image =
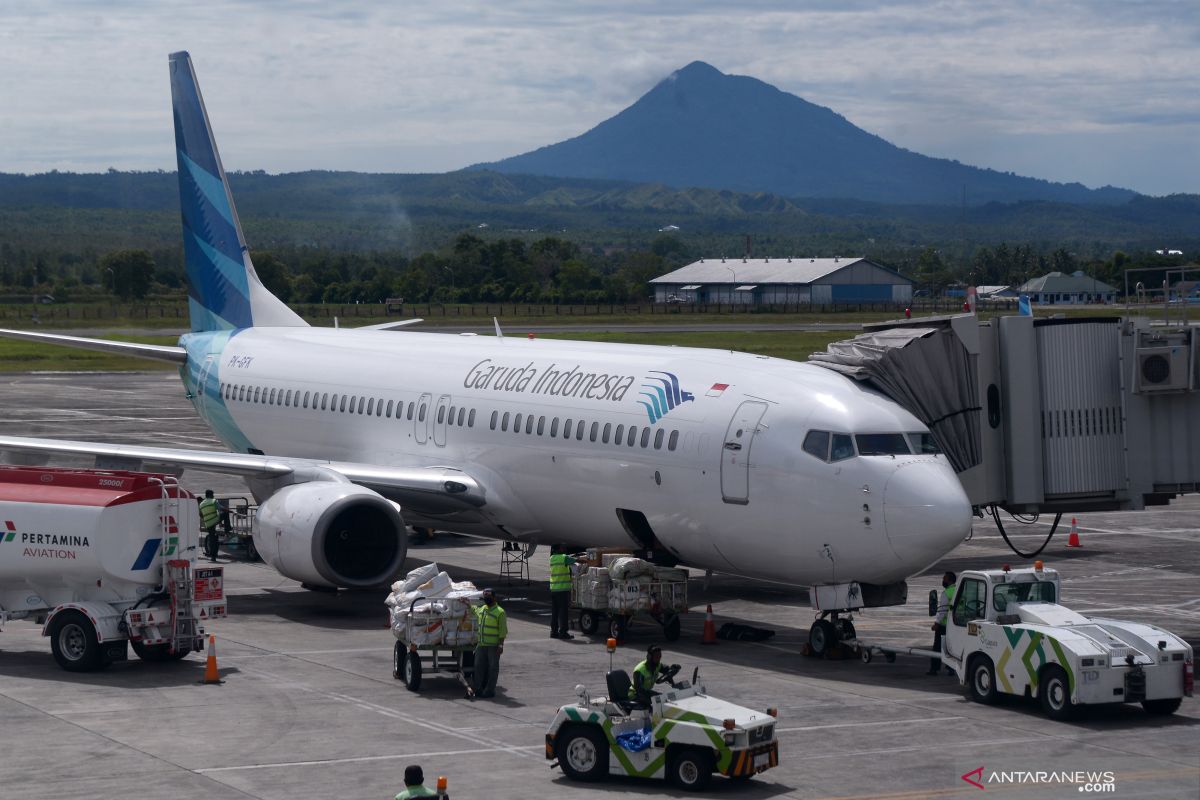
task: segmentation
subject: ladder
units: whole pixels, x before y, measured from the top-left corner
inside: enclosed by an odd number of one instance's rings
[[[190,651],[196,643],[198,636],[198,623],[193,612],[193,581],[191,560],[183,556],[192,548],[181,541],[181,532],[187,528],[180,515],[180,499],[182,495],[177,479],[165,475],[162,480],[154,479],[160,486],[161,491],[159,516],[161,539],[159,552],[162,566],[162,588],[170,598],[170,625],[169,650],[172,654]]]
[[[527,546],[519,542],[507,540],[502,542],[500,576],[506,584],[519,581],[529,583],[529,551]]]

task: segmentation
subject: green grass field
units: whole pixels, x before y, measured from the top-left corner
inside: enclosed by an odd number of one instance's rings
[[[147,359],[131,358],[118,355],[11,339],[0,338],[0,372],[5,373],[41,371],[160,371],[176,369],[175,365]],[[150,344],[174,345],[179,337],[169,336],[122,336],[110,335],[103,338]]]

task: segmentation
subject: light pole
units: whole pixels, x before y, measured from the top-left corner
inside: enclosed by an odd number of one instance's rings
[[[733,279],[733,284],[730,288],[730,299],[731,305],[733,305],[734,299],[734,288],[736,285],[738,280],[736,276],[736,272],[727,264],[723,266],[730,272]]]
[[[109,276],[110,290],[110,294],[115,293],[115,273],[112,267],[107,267],[105,268]]]

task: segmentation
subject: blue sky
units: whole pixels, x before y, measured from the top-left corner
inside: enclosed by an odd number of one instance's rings
[[[166,54],[183,48],[191,52],[226,167],[281,172],[308,169],[437,172],[517,154],[576,135],[625,108],[670,72],[699,59],[725,72],[753,76],[842,114],[853,123],[898,145],[926,154],[1052,180],[1123,186],[1151,194],[1200,191],[1200,2],[1189,0],[1031,2],[1027,0],[918,2],[716,0],[444,2],[435,8],[402,0],[288,0],[177,2],[170,0],[0,2],[0,172],[174,168]]]

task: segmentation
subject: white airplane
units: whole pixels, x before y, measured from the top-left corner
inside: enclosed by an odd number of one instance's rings
[[[175,53],[170,62],[191,328],[173,348],[16,331],[1,334],[175,362],[193,406],[232,452],[213,452],[0,436],[0,450],[93,456],[100,463],[198,468],[243,476],[260,502],[256,544],[265,561],[284,575],[314,587],[366,587],[389,583],[402,569],[406,555],[405,524],[534,543],[641,548],[691,566],[792,584],[862,593],[859,606],[904,603],[904,580],[938,560],[970,534],[971,508],[954,472],[920,421],[889,399],[825,368],[755,355],[717,350],[309,326],[263,286],[254,272],[188,53]]]

